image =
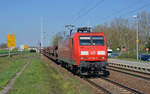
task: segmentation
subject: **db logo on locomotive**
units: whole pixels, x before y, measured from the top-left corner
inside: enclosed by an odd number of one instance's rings
[[[96,55],[96,51],[91,51],[91,55]]]

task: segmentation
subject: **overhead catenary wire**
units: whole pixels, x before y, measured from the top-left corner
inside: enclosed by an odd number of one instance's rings
[[[104,0],[102,0],[97,3],[92,7],[87,10],[87,11],[76,17],[76,19],[74,19],[72,24],[74,24],[80,19],[84,16],[86,15],[98,6],[104,2]],[[140,3],[139,1],[141,0],[138,0],[138,1],[130,5],[119,10],[115,12],[110,15],[107,16],[107,20],[108,19],[117,14],[123,13],[121,12],[128,10],[126,9],[130,9],[130,8],[135,6],[136,5]],[[117,16],[123,17],[121,16],[125,16],[135,12],[143,9],[150,6],[150,2],[148,3],[147,3],[140,7],[135,9],[133,9],[120,15]],[[105,19],[105,18],[104,17],[104,19]]]
[[[127,12],[123,13],[123,14],[119,15],[121,17],[131,14],[132,13],[136,12],[135,12],[150,6],[150,2],[149,3],[147,3],[141,6],[141,7],[135,9],[133,9]],[[119,10],[116,13],[114,13],[104,18],[106,20],[105,18],[109,19],[109,18],[111,18],[112,16],[114,16],[120,13],[121,11],[124,11],[125,8],[123,8]],[[134,5],[138,4],[138,2],[136,3]],[[128,7],[126,7],[126,9],[128,9]],[[131,6],[132,7],[133,5]],[[130,7],[129,7],[130,8]],[[120,11],[120,12],[119,11]]]
[[[118,10],[107,16],[104,17],[107,18],[107,19],[112,17],[113,16],[114,16],[123,12],[128,9],[129,9],[140,3],[141,1],[142,0],[138,0],[138,1],[131,4]],[[133,6],[133,5],[134,5],[134,6]]]
[[[144,4],[144,5],[140,7],[130,11],[119,16],[126,16],[127,15],[135,12],[145,8],[148,7],[150,7],[150,2],[146,4]]]
[[[81,15],[82,12],[86,10],[87,10],[87,6],[90,6],[93,1],[94,0],[89,0],[86,5],[84,2],[84,7],[81,9],[75,14],[80,15]],[[87,1],[88,0],[86,0],[86,1]]]
[[[78,18],[77,16],[76,19],[72,22],[74,23],[78,21],[76,20],[80,20],[79,19],[87,14],[97,7],[98,5],[104,2],[104,0],[102,0],[100,1],[94,5],[94,6],[90,8],[85,12],[83,13],[85,14],[80,15],[81,13],[81,11],[78,12],[79,14]],[[112,14],[114,16],[115,15],[122,12],[123,11],[132,7],[133,7],[133,4],[136,5],[140,3],[141,1],[142,0],[138,0],[138,1],[130,5],[119,10],[115,12],[110,15],[109,15],[106,17],[104,18],[108,18],[107,19],[111,17],[112,17]]]
[[[99,2],[94,5],[94,6],[90,8],[85,12],[81,15],[77,16],[77,17],[74,21],[73,19],[73,24],[79,20],[81,18],[86,15],[97,7],[105,1],[106,0],[100,0]]]

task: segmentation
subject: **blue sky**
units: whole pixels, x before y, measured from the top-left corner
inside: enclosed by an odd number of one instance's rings
[[[127,18],[132,20],[132,16],[141,11],[145,11],[150,12],[150,7],[146,7],[133,13],[127,14],[127,13],[144,5],[150,3],[150,1],[148,0],[0,0],[0,43],[6,43],[7,41],[6,37],[8,33],[12,34],[16,34],[16,45],[18,46],[22,44],[26,44],[32,46],[33,46],[37,45],[39,40],[40,40],[40,18],[43,17],[44,23],[44,45],[48,45],[52,43],[49,41],[53,39],[52,38],[57,32],[61,32],[65,30],[64,26],[67,24],[73,24],[76,26],[85,26],[89,25],[94,27],[95,26],[99,24],[103,24],[105,22],[109,22],[115,18],[121,16],[124,18]]]

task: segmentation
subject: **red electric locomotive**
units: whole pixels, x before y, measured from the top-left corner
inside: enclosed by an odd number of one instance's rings
[[[106,40],[104,34],[105,33],[101,33],[91,32],[91,29],[86,27],[82,28],[78,28],[77,31],[78,32],[73,33],[68,39],[59,41],[58,45],[57,54],[57,59],[61,64],[61,65],[66,67],[70,69],[77,74],[85,74],[85,73],[89,75],[90,74],[94,74],[98,75],[100,74],[109,75],[109,71],[106,71],[106,66],[108,65],[107,60],[107,51]]]

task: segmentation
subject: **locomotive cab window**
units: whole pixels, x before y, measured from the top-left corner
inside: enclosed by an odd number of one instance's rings
[[[102,45],[103,47],[104,43],[104,37],[102,36],[92,36],[92,39],[93,45]]]
[[[89,36],[81,36],[79,37],[80,45],[91,45],[91,37]]]

